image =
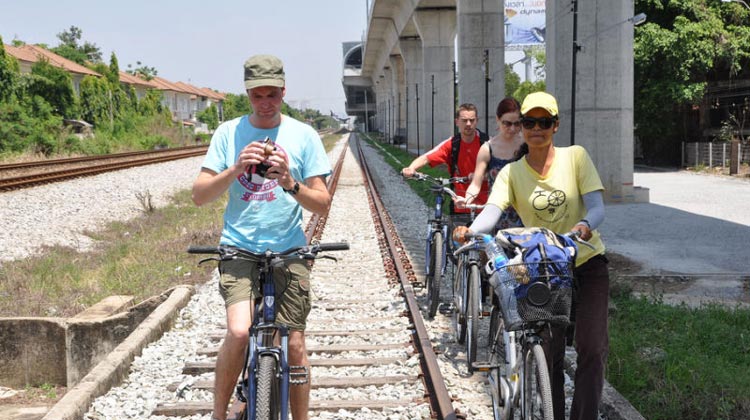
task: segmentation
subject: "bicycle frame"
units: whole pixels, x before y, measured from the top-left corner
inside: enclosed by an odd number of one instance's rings
[[[273,355],[280,368],[280,376],[279,393],[281,403],[280,412],[280,419],[287,419],[289,406],[290,366],[288,362],[288,329],[284,325],[276,323],[275,286],[272,272],[275,264],[283,264],[279,258],[269,261],[261,262],[261,277],[262,298],[253,305],[252,322],[249,333],[248,350],[242,377],[247,377],[247,381],[242,380],[239,386],[244,396],[248,396],[248,411],[250,420],[255,420],[257,408],[257,377],[254,373],[258,371],[258,362],[263,355]],[[274,339],[278,335],[280,345],[274,345]],[[253,374],[246,374],[251,371]]]
[[[261,254],[257,254],[232,247],[223,246],[213,247],[190,247],[187,252],[198,254],[215,254],[220,256],[202,259],[199,264],[209,260],[224,261],[239,259],[256,262],[258,266],[261,296],[251,303],[252,323],[249,329],[249,338],[240,381],[236,388],[238,399],[247,403],[246,418],[250,420],[256,420],[258,408],[258,390],[262,388],[264,395],[268,391],[267,400],[263,398],[264,408],[268,408],[273,418],[288,419],[289,415],[289,385],[305,383],[308,379],[308,369],[304,366],[290,366],[288,360],[289,331],[285,325],[276,322],[276,290],[273,269],[282,266],[286,259],[312,260],[322,258],[336,259],[327,255],[317,256],[318,252],[323,251],[346,250],[350,248],[347,242],[320,244],[295,248],[281,252],[275,252],[268,250]],[[258,374],[262,374],[271,382],[263,382],[267,385],[259,385]],[[273,358],[273,366],[262,363],[268,357]],[[280,411],[274,412],[277,392]],[[301,376],[305,379],[294,379]]]
[[[435,196],[435,201],[433,217],[428,222],[428,224],[425,247],[425,273],[428,275],[434,275],[439,273],[432,273],[430,265],[431,253],[431,246],[436,232],[442,232],[443,238],[443,257],[440,263],[441,271],[439,275],[444,277],[447,259],[446,258],[448,247],[448,224],[444,217],[442,209],[444,201],[443,187],[432,185],[431,190]]]

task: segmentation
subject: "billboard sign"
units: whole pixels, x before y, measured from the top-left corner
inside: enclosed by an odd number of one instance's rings
[[[546,0],[506,0],[504,16],[505,46],[505,50],[521,50],[528,46],[543,45],[545,40],[546,27],[545,12],[545,6]]]

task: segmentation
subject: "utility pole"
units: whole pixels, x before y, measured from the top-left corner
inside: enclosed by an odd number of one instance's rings
[[[484,98],[485,102],[484,106],[485,110],[485,134],[489,135],[488,127],[489,121],[489,84],[491,80],[490,78],[489,59],[489,50],[485,48],[484,53],[484,57],[485,83]]]
[[[436,92],[434,85],[434,75],[435,74],[431,75],[431,148],[434,148],[434,132],[435,128],[434,113],[435,108],[434,104],[434,100]]]
[[[453,80],[453,117],[456,113],[456,106],[458,93],[457,90],[458,86],[457,79],[457,75],[456,62],[454,61],[452,62]],[[458,135],[458,128],[455,124],[455,117],[454,119],[454,135]]]
[[[416,126],[417,130],[416,134],[417,142],[417,155],[420,155],[420,130],[419,107],[419,94],[418,83],[415,83],[415,89],[416,95],[415,93],[416,107],[415,105],[416,113]]]
[[[576,100],[576,68],[577,54],[580,49],[577,38],[578,22],[578,0],[572,0],[573,10],[573,38],[572,53],[571,98],[571,119],[570,124],[571,128],[570,137],[570,145],[575,145],[575,122]]]

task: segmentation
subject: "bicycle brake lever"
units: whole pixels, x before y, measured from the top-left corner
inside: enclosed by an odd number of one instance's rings
[[[328,255],[325,255],[316,257],[318,259],[328,259],[332,260],[336,262],[338,262],[338,259],[335,257]]]
[[[208,261],[216,261],[220,262],[224,259],[217,257],[209,257],[207,258],[201,259],[198,263],[199,266]]]

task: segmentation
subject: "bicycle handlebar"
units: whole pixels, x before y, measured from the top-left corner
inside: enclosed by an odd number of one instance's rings
[[[335,243],[323,243],[291,248],[284,251],[278,252],[268,250],[262,253],[256,253],[239,248],[225,245],[213,246],[190,246],[186,252],[193,254],[211,254],[220,256],[217,260],[226,260],[238,257],[256,261],[278,258],[285,259],[292,258],[313,259],[317,258],[317,253],[325,251],[331,251],[348,250],[350,245],[346,242],[337,242]]]
[[[445,186],[449,185],[453,183],[467,183],[471,181],[471,176],[457,177],[444,178],[438,177],[434,177],[430,175],[423,173],[419,172],[415,172],[411,178],[417,180],[421,180],[428,181],[434,184],[438,185]]]

